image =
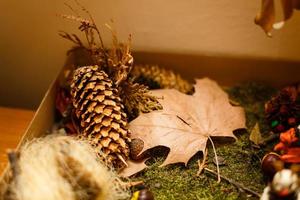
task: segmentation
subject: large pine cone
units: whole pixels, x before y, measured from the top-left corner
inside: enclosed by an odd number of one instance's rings
[[[129,151],[130,135],[127,126],[127,117],[119,95],[118,90],[114,87],[112,82],[104,71],[101,71],[98,66],[85,66],[77,69],[74,73],[71,85],[71,94],[73,101],[73,105],[75,110],[75,114],[80,123],[81,137],[86,138],[99,152],[103,152],[103,156],[107,162],[117,168],[124,166],[125,162],[129,156]]]

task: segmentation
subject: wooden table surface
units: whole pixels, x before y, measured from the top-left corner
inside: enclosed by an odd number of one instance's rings
[[[7,163],[7,158],[6,153],[7,149],[14,149],[17,145],[34,115],[34,111],[30,110],[12,108],[0,107],[0,173],[2,172],[5,167]]]

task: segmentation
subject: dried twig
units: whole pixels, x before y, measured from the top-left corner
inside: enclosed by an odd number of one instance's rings
[[[82,11],[86,13],[89,17],[93,25],[94,30],[96,31],[101,45],[101,47],[105,54],[105,48],[102,37],[101,38],[101,34],[100,31],[96,25],[95,21],[94,20],[94,19],[91,14],[84,6],[80,4],[78,0],[74,0],[78,7],[79,6],[82,10]]]
[[[122,184],[122,187],[127,188],[136,187],[134,186],[144,185],[144,182],[142,181],[132,181],[134,182],[131,181],[129,182],[122,182],[121,186]]]
[[[253,189],[248,188],[237,182],[224,176],[220,175],[221,180],[222,179],[235,186],[241,190],[245,191],[257,197],[258,197],[262,196],[257,192],[252,190]],[[204,168],[204,171],[209,173],[215,176],[219,176],[219,174],[216,172],[210,169],[206,168]]]
[[[198,162],[198,164],[199,168],[197,174],[198,177],[202,172],[205,167],[207,159],[208,151],[207,149],[206,149],[203,155],[203,159],[201,163],[199,159]]]
[[[74,1],[79,8],[88,16],[88,19],[83,18],[72,6],[66,3],[64,4],[76,15],[59,15],[63,18],[78,22],[80,23],[79,30],[85,33],[85,36],[90,49],[93,54],[97,54],[98,49],[94,38],[95,32],[98,36],[98,37],[100,44],[100,49],[102,53],[106,59],[104,60],[107,60],[107,53],[106,53],[104,44],[100,31],[95,22],[94,19],[88,10],[76,0],[74,0]],[[77,45],[79,43],[74,42],[74,40],[71,40],[73,42]],[[65,38],[70,40],[70,39],[71,38],[67,38],[62,35]]]
[[[81,41],[77,35],[75,34],[70,34],[66,32],[62,31],[59,31],[59,35],[64,38],[68,40],[81,47],[84,47],[83,43]]]
[[[262,146],[264,146],[271,142],[273,142],[273,141],[278,139],[279,138],[279,134],[271,134],[270,136],[265,139],[261,141],[259,145]]]

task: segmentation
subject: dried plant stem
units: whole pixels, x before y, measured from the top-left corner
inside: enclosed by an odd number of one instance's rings
[[[199,168],[197,174],[198,177],[202,172],[205,167],[207,159],[208,151],[206,148],[205,151],[203,155],[203,159],[201,163],[200,160],[198,160],[198,164]]]
[[[246,187],[239,183],[231,179],[224,176],[223,176],[212,170],[207,168],[204,168],[204,171],[216,176],[219,176],[220,175],[220,177],[224,180],[240,189],[245,191],[257,197],[258,197],[262,196],[257,192],[251,189]]]
[[[145,183],[142,181],[131,181],[129,182],[122,182],[122,187],[126,189],[137,186],[142,185]]]
[[[220,172],[218,159],[215,147],[213,142],[210,136],[208,136],[208,138],[210,141],[212,145],[215,156],[216,163],[217,169],[217,181],[219,184],[221,180],[220,176]]]
[[[97,33],[100,43],[102,49],[105,54],[105,48],[104,43],[102,39],[101,34],[94,20],[94,19],[91,14],[84,6],[80,4],[78,0],[74,0],[75,2],[82,10],[83,11],[88,15],[94,27],[93,27],[94,29]]]
[[[265,139],[261,141],[259,145],[262,146],[264,146],[271,142],[273,142],[273,141],[278,139],[279,138],[279,134],[273,134],[271,135]]]
[[[68,7],[77,17],[80,17],[79,13],[75,10],[72,6],[65,2],[64,5]]]
[[[124,158],[122,156],[118,154],[117,157],[122,161],[120,162],[124,162],[123,163],[127,168],[128,166],[128,165]]]

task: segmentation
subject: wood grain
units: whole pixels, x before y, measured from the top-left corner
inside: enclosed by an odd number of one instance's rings
[[[34,115],[34,111],[30,110],[12,108],[0,107],[0,173],[2,172],[5,167],[7,163],[7,158],[6,153],[7,149],[13,149],[17,147],[17,145]]]

